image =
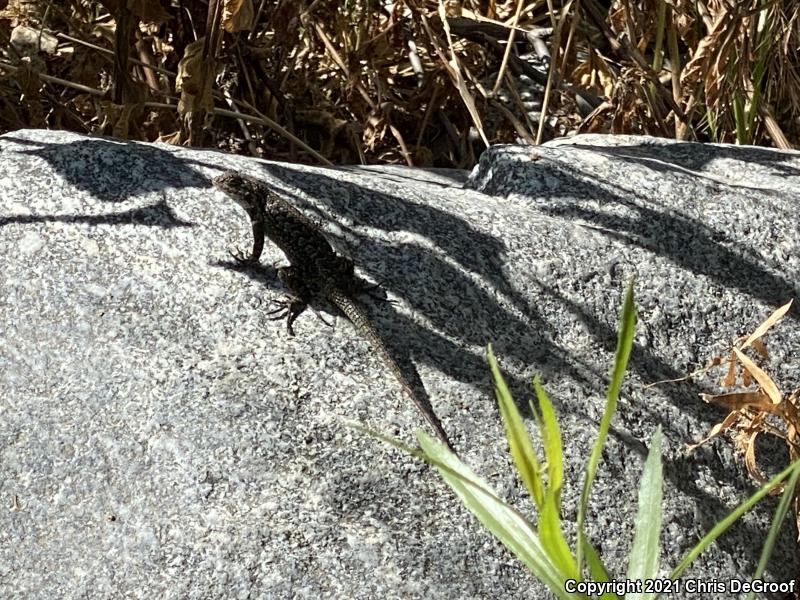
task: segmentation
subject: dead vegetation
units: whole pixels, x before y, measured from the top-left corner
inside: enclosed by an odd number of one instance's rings
[[[649,386],[676,382],[698,377],[720,366],[727,366],[726,373],[719,385],[728,391],[717,394],[701,394],[703,401],[723,407],[728,413],[722,421],[714,425],[707,436],[698,442],[687,446],[688,451],[693,451],[721,434],[728,432],[736,448],[744,458],[745,466],[752,477],[761,484],[766,484],[768,480],[760,470],[757,452],[757,443],[759,436],[773,436],[785,445],[789,464],[800,457],[800,388],[787,393],[782,392],[779,386],[757,362],[769,359],[766,341],[762,339],[788,312],[792,305],[791,301],[776,310],[748,336],[742,336],[732,344],[728,357],[716,356],[704,367],[679,380],[657,382]],[[793,505],[798,532],[800,532],[800,496],[795,492]],[[774,490],[774,494],[783,493],[783,485]],[[755,358],[747,355],[748,350]]]
[[[715,0],[705,3],[618,0],[610,4],[596,0],[526,2],[402,0],[393,4],[367,1],[211,0],[204,2],[141,0],[67,0],[63,2],[8,0],[0,15],[0,129],[49,128],[223,149],[282,160],[321,163],[403,163],[419,166],[470,167],[487,144],[523,141],[533,143],[575,131],[638,133],[692,140],[749,143],[788,147],[800,128],[798,98],[800,35],[796,3]]]

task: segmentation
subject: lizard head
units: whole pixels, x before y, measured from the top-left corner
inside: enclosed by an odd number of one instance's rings
[[[245,209],[251,217],[258,213],[259,203],[263,202],[262,195],[259,189],[259,184],[258,180],[246,175],[233,171],[227,171],[211,180],[215,187],[229,195],[234,201]]]

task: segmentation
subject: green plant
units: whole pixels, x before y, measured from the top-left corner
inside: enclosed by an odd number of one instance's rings
[[[539,459],[501,374],[490,345],[487,350],[487,358],[493,375],[500,412],[505,426],[510,452],[520,476],[539,512],[538,528],[520,511],[501,500],[488,484],[441,444],[423,432],[417,432],[422,451],[412,449],[383,436],[377,436],[434,465],[465,506],[545,584],[555,597],[562,599],[582,599],[593,593],[606,600],[612,600],[623,594],[629,600],[658,598],[661,592],[680,593],[680,576],[696,557],[739,518],[785,479],[790,478],[766,541],[754,578],[759,578],[773,550],[777,531],[787,512],[800,471],[800,460],[790,465],[734,510],[695,545],[665,579],[656,579],[659,569],[659,539],[661,528],[662,473],[661,462],[662,433],[659,426],[653,434],[641,478],[634,538],[625,580],[640,583],[626,586],[625,582],[611,579],[598,554],[584,534],[585,515],[591,488],[615,407],[631,349],[635,324],[632,281],[625,296],[614,366],[598,436],[588,463],[577,518],[577,547],[575,553],[570,549],[561,527],[560,496],[563,480],[563,453],[560,432],[552,404],[537,378],[533,381],[540,411],[531,404],[530,409],[541,435],[544,460]],[[591,579],[583,579],[585,561]]]

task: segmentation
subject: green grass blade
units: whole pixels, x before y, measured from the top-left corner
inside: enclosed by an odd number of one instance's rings
[[[605,441],[616,406],[623,376],[627,366],[631,350],[636,320],[633,289],[633,279],[627,289],[623,306],[614,365],[611,380],[607,394],[605,410],[601,420],[597,439],[594,445],[589,461],[578,509],[577,526],[577,560],[578,568],[582,571],[582,557],[585,518],[590,492]]]
[[[797,461],[784,490],[781,500],[777,509],[766,540],[755,572],[753,576],[753,580],[761,579],[763,573],[774,548],[778,533],[783,522],[789,510],[796,491],[796,486],[800,472],[800,461]],[[751,590],[745,600],[753,600],[755,592]]]
[[[563,535],[559,511],[560,507],[559,502],[562,476],[562,462],[560,435],[552,406],[538,382],[534,383],[543,409],[547,415],[545,422],[537,418],[542,434],[548,466],[548,483],[546,487],[542,479],[542,467],[535,454],[532,444],[520,415],[509,393],[494,356],[491,344],[487,349],[487,357],[495,382],[495,389],[502,418],[505,425],[512,457],[523,481],[540,512],[539,529],[539,537],[543,549],[560,573],[566,574],[568,578],[577,579],[578,574],[575,561]],[[531,407],[534,417],[537,412]],[[551,485],[552,480],[556,486]]]
[[[547,472],[547,483],[545,487],[545,500],[540,509],[539,534],[545,549],[561,571],[569,574],[569,578],[579,580],[580,576],[575,560],[563,534],[560,513],[560,498],[563,480],[563,451],[560,431],[552,404],[537,376],[533,382],[539,405],[541,416],[536,419],[542,436]],[[531,404],[532,414],[537,415],[536,408]]]
[[[466,508],[472,512],[487,529],[491,532],[524,563],[539,580],[558,598],[567,600],[579,597],[573,594],[568,594],[564,588],[565,576],[550,559],[545,551],[535,530],[528,520],[517,511],[499,499],[491,487],[454,455],[449,453],[443,457],[443,462],[447,469],[437,468],[445,481],[462,501]],[[436,452],[436,442],[421,430],[417,435],[424,452]]]
[[[502,376],[493,352],[492,346],[490,343],[487,347],[487,358],[494,381],[496,395],[500,412],[505,427],[511,455],[522,480],[540,511],[544,501],[544,492],[542,478],[543,469],[536,456],[526,429],[520,415]]]
[[[561,434],[552,404],[544,389],[541,385],[538,376],[534,379],[534,387],[537,397],[541,414],[540,425],[543,440],[547,474],[547,491],[555,495],[556,506],[560,511],[560,495],[563,483],[563,451]],[[532,412],[536,412],[531,405]]]
[[[591,580],[597,582],[606,582],[611,579],[597,552],[590,542],[584,538],[584,553],[586,557],[586,562],[589,568]],[[615,594],[608,592],[601,596],[601,600],[619,600]]]
[[[640,485],[637,516],[635,522],[635,532],[629,560],[627,579],[644,581],[657,578],[659,566],[660,535],[662,518],[662,483],[663,479],[661,458],[662,434],[660,425],[651,439],[651,446],[644,466]],[[626,595],[626,600],[651,600],[656,594],[641,592]]]
[[[539,525],[539,537],[545,551],[561,573],[565,574],[565,579],[571,579],[580,580],[576,562],[562,532],[558,503],[554,493],[549,489],[540,512]]]
[[[775,476],[757,492],[741,504],[722,520],[713,527],[689,552],[684,558],[673,570],[669,575],[669,579],[678,579],[697,556],[746,512],[766,496],[785,479],[800,465],[800,458]]]

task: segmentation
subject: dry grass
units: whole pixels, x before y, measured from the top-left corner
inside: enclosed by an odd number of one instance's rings
[[[733,343],[727,357],[716,356],[705,366],[679,379],[656,382],[645,387],[690,380],[703,375],[719,367],[726,367],[726,373],[719,385],[728,391],[717,394],[700,394],[703,401],[723,407],[728,413],[724,419],[713,426],[706,437],[696,443],[687,445],[688,451],[693,451],[725,432],[730,433],[735,447],[744,457],[745,466],[752,477],[761,484],[766,484],[768,480],[761,471],[757,455],[757,442],[760,436],[770,436],[781,441],[786,446],[788,463],[796,461],[800,455],[800,389],[785,393],[766,371],[756,363],[768,360],[769,354],[764,336],[781,321],[791,308],[793,300],[777,309],[748,336],[742,336]],[[797,528],[800,532],[800,490],[796,490],[793,500],[793,506]],[[783,484],[771,492],[776,495],[783,492]],[[754,356],[755,360],[747,355],[746,350]]]
[[[207,3],[146,0],[70,0],[58,2],[10,0],[0,15],[0,131],[26,127],[64,129],[141,140],[214,147],[282,160],[321,163],[402,163],[423,166],[471,167],[487,144],[525,140],[532,143],[574,131],[641,133],[691,140],[734,141],[788,147],[800,130],[799,28],[796,3],[716,0],[706,3],[622,0],[607,6],[592,0],[443,3],[407,0],[390,5],[367,1],[211,0]]]

